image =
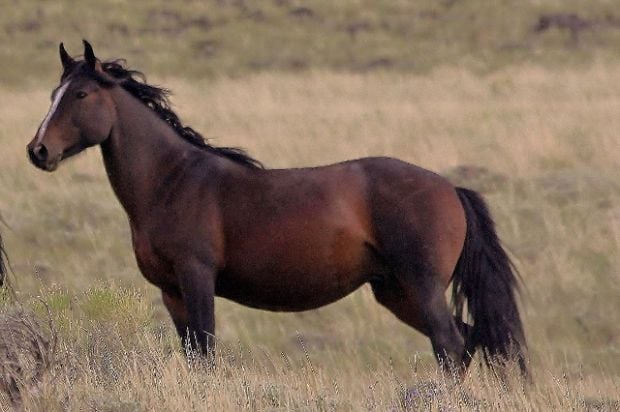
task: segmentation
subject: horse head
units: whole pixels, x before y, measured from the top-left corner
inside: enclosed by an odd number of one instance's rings
[[[61,161],[79,153],[87,148],[101,143],[109,137],[116,118],[115,108],[108,90],[115,85],[115,81],[103,71],[101,62],[97,59],[90,44],[84,40],[84,59],[78,61],[70,57],[61,42],[59,49],[63,72],[59,86],[53,91],[50,109],[40,125],[35,136],[27,146],[28,155],[32,163],[39,168],[50,172],[55,170]]]

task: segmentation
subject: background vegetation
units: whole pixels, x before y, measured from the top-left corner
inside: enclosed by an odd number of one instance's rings
[[[36,410],[248,409],[344,410],[417,408],[452,409],[565,409],[616,410],[620,408],[620,186],[619,180],[620,78],[618,12],[614,1],[378,1],[212,1],[202,2],[81,2],[79,7],[65,2],[1,2],[0,31],[0,213],[7,226],[0,226],[11,260],[13,294],[5,292],[3,314],[9,316],[18,303],[44,322],[49,312],[57,338],[56,357],[45,378],[24,395],[23,406]],[[97,148],[65,164],[54,174],[44,174],[28,164],[24,149],[44,115],[59,74],[57,43],[64,39],[70,52],[81,53],[81,37],[90,39],[101,58],[121,57],[176,93],[172,102],[185,121],[221,145],[243,146],[270,167],[317,165],[368,155],[393,155],[444,174],[455,182],[482,191],[491,205],[503,240],[514,256],[523,277],[523,311],[536,385],[504,392],[488,372],[475,367],[462,387],[454,391],[436,371],[427,339],[399,323],[363,289],[340,302],[314,312],[278,314],[251,310],[220,299],[216,302],[220,366],[213,372],[183,357],[156,289],[146,284],[135,265],[125,216],[110,189]],[[573,14],[588,22],[575,38],[565,26],[534,31],[542,16]],[[6,396],[0,405],[10,407]]]
[[[66,0],[50,2],[0,0],[4,12],[0,18],[0,59],[3,63],[0,82],[11,84],[29,79],[54,78],[56,67],[56,46],[61,40],[77,53],[81,51],[81,39],[86,38],[94,42],[99,52],[108,57],[129,57],[148,73],[189,78],[242,75],[259,71],[303,71],[316,68],[360,72],[381,69],[410,73],[426,73],[438,66],[455,65],[483,72],[514,64],[527,63],[585,65],[593,59],[618,58],[620,39],[620,13],[615,0],[438,0],[347,0],[334,2],[330,0],[205,0],[131,2],[119,0],[98,1],[84,0],[77,6]],[[542,16],[575,15],[563,24],[551,24],[546,30],[537,31]]]

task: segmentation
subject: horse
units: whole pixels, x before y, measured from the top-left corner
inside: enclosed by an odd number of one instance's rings
[[[465,372],[476,350],[480,349],[488,366],[517,361],[522,372],[527,374],[525,337],[517,303],[518,275],[498,237],[487,204],[476,191],[454,186],[438,174],[397,159],[384,157],[361,158],[321,167],[270,169],[239,148],[216,147],[191,128],[184,125],[169,104],[168,90],[148,84],[143,73],[128,69],[124,60],[100,61],[85,39],[83,58],[70,57],[61,42],[59,49],[62,71],[59,84],[53,92],[51,106],[26,150],[32,164],[45,171],[54,172],[61,162],[92,146],[99,146],[110,183],[128,218],[135,256],[142,275],[161,290],[162,298],[184,346],[209,358],[214,353],[215,335],[214,296],[222,297],[250,307],[274,311],[306,311],[337,301],[368,283],[377,301],[402,321],[430,338],[435,356],[443,370]],[[444,296],[451,283],[454,309]]]

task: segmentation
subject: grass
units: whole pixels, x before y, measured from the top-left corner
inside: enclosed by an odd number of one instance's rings
[[[10,228],[1,228],[14,272],[11,279],[20,302],[43,317],[48,306],[59,337],[57,365],[40,390],[25,397],[24,405],[33,410],[93,409],[98,410],[205,409],[383,410],[403,407],[408,387],[427,394],[410,399],[414,408],[567,409],[614,410],[620,403],[619,263],[620,235],[620,185],[617,180],[620,95],[615,86],[620,82],[620,65],[598,63],[589,67],[558,70],[534,65],[506,68],[482,76],[461,68],[440,68],[424,76],[383,72],[358,74],[313,70],[303,74],[261,73],[238,79],[190,81],[184,78],[154,77],[157,83],[172,87],[177,110],[188,123],[220,145],[242,145],[271,168],[321,164],[368,155],[392,155],[443,173],[456,182],[482,191],[490,203],[503,240],[517,261],[524,283],[523,318],[530,343],[535,384],[526,391],[503,391],[486,370],[474,367],[464,386],[455,391],[437,372],[427,339],[401,324],[376,303],[366,287],[334,305],[313,312],[278,314],[253,310],[219,299],[216,303],[219,367],[213,372],[183,356],[157,290],[145,283],[134,263],[125,216],[110,189],[97,148],[66,163],[53,175],[35,170],[26,160],[24,148],[46,111],[52,85],[33,84],[18,91],[5,86],[0,107],[0,210]]]
[[[619,58],[620,18],[615,2],[608,0],[538,0],[534,1],[504,0],[491,3],[483,0],[454,1],[358,0],[329,1],[267,0],[257,1],[235,0],[129,2],[125,1],[83,1],[78,5],[66,0],[53,2],[21,1],[17,7],[5,1],[4,12],[0,18],[0,61],[5,62],[0,75],[0,83],[7,85],[43,79],[55,79],[58,63],[56,49],[60,41],[66,42],[70,52],[81,54],[81,38],[87,38],[101,54],[110,57],[140,57],[142,70],[164,76],[180,76],[202,79],[206,77],[238,76],[259,71],[281,71],[294,72],[317,68],[351,72],[381,70],[423,73],[445,65],[457,65],[484,72],[514,64],[540,63],[555,67],[589,64],[593,60]],[[573,12],[591,24],[590,28],[580,31],[577,42],[572,42],[569,30],[555,27],[537,34],[532,30],[542,15]]]

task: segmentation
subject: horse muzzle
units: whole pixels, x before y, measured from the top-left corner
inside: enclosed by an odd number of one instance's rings
[[[62,156],[50,157],[49,152],[46,146],[42,144],[38,144],[34,146],[28,146],[27,149],[30,160],[37,168],[47,171],[52,172],[57,168]]]

